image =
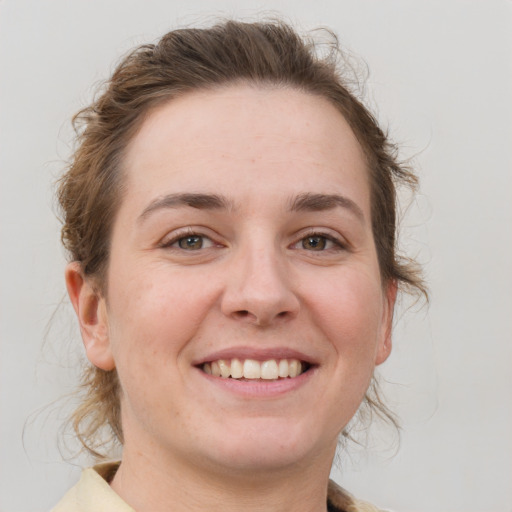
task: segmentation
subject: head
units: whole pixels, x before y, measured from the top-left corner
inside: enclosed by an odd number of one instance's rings
[[[396,250],[396,189],[399,184],[415,186],[415,176],[397,162],[394,148],[369,112],[349,89],[338,69],[339,50],[336,46],[327,57],[318,57],[313,41],[302,38],[284,23],[248,24],[230,21],[207,29],[188,29],[172,31],[154,45],[145,45],[135,50],[122,61],[95,102],[75,117],[78,130],[78,146],[69,169],[60,182],[58,195],[64,218],[62,239],[70,257],[100,299],[109,297],[108,277],[115,223],[127,190],[126,159],[134,140],[147,120],[158,111],[195,93],[207,94],[236,87],[266,90],[288,90],[312,96],[332,106],[345,120],[360,148],[368,190],[371,228],[378,264],[378,275],[382,289],[402,288],[423,291],[421,280],[414,266],[398,257]],[[123,442],[120,407],[120,385],[115,367],[107,364],[102,367],[90,366],[85,370],[83,384],[87,395],[74,417],[74,425],[80,439],[89,450],[97,453],[97,432],[107,425],[119,441]],[[377,413],[389,415],[377,394],[367,393],[365,400]]]

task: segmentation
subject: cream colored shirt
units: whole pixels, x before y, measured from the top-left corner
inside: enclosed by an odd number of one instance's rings
[[[109,462],[97,465],[84,470],[78,483],[66,493],[62,499],[50,512],[135,512],[135,510],[123,501],[118,494],[113,491],[108,483],[114,475],[119,465],[118,461],[114,463]],[[338,512],[380,512],[377,508],[368,503],[355,499],[339,486],[333,482],[329,481],[328,493],[329,509]]]
[[[78,483],[68,491],[57,505],[53,508],[51,512],[135,512],[134,509],[124,502],[119,495],[112,490],[108,482],[115,473],[119,463],[104,463],[84,470]]]

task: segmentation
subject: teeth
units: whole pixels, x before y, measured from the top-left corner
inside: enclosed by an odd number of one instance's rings
[[[216,377],[240,379],[254,379],[275,380],[279,378],[291,378],[296,377],[305,371],[305,367],[298,359],[284,359],[278,360],[272,359],[264,361],[259,361],[250,359],[242,360],[235,358],[231,360],[218,360],[203,364],[202,368],[205,373],[210,374]]]
[[[268,380],[273,380],[278,378],[278,366],[276,360],[271,360],[261,363],[261,378]]]
[[[213,376],[220,377],[221,375],[220,367],[217,361],[213,361],[211,364],[211,373]]]
[[[294,377],[298,376],[301,372],[301,365],[300,361],[296,360],[291,360],[289,364],[289,373],[290,377]]]
[[[231,377],[234,378],[242,378],[243,376],[243,366],[240,360],[238,359],[232,359],[231,362]]]
[[[261,367],[259,362],[251,359],[244,360],[243,369],[243,374],[244,378],[251,379],[259,379],[261,376]]]
[[[283,378],[288,377],[289,373],[288,374],[289,368],[289,364],[287,360],[283,359],[279,361],[278,372],[279,377]]]
[[[220,369],[221,375],[221,377],[227,378],[230,376],[231,370],[230,366],[228,362],[224,360],[219,360],[218,363]]]

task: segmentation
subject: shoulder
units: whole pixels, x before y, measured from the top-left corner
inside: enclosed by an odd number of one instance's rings
[[[61,500],[50,512],[135,512],[132,508],[125,503],[110,487],[108,483],[111,479],[118,467],[120,463],[105,463],[84,470],[78,483],[67,492]]]
[[[344,489],[331,480],[330,479],[328,489],[328,512],[384,512],[373,505],[365,501],[359,500],[354,497]]]

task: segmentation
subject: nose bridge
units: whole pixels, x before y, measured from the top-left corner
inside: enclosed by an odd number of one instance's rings
[[[272,323],[276,318],[288,318],[294,316],[298,310],[299,302],[293,290],[286,258],[276,242],[263,233],[254,233],[254,236],[248,237],[237,249],[233,255],[230,280],[223,297],[223,310],[226,315],[260,325]]]

